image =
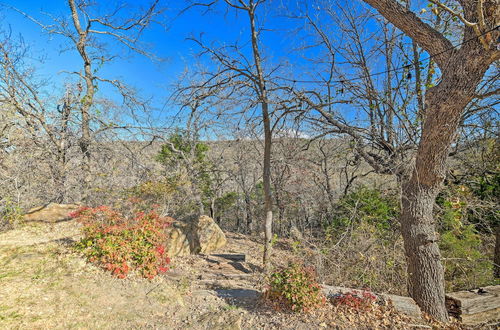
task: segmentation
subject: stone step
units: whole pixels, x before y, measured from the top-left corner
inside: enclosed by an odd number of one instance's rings
[[[235,279],[246,279],[250,278],[254,275],[250,273],[224,273],[210,272],[206,272],[200,275],[199,274],[198,279],[202,281],[205,280],[228,279],[234,280]]]
[[[223,259],[235,262],[245,262],[246,260],[246,255],[244,254],[212,254],[208,256],[210,257],[219,259]]]
[[[218,270],[222,272],[227,272],[229,273],[234,272],[238,272],[248,274],[253,272],[245,265],[245,264],[237,262],[224,262],[222,263],[210,263],[208,267],[212,270]]]

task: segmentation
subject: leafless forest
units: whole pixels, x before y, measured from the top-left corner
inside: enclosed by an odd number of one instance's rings
[[[0,8],[57,43],[73,58],[71,71],[62,67],[56,75],[45,75],[42,57],[51,55],[35,53],[31,41],[6,27],[0,32],[0,232],[23,226],[22,215],[32,208],[53,203],[119,207],[130,200],[182,221],[206,214],[225,231],[245,235],[263,244],[261,268],[267,272],[277,263],[272,251],[284,242],[308,265],[314,266],[321,283],[410,296],[428,315],[446,322],[445,292],[467,290],[500,283],[500,167],[499,110],[500,8],[499,0],[388,0],[292,2],[268,0],[180,1],[175,6],[164,1],[117,2],[72,0],[62,1],[62,12],[27,11],[13,1]],[[156,29],[154,42],[162,43],[180,19],[206,17],[230,24],[236,19],[241,30],[237,39],[220,41],[195,23],[184,33],[190,48],[189,60],[155,102],[143,88],[115,73],[117,62],[125,73],[134,62],[120,61],[125,55],[168,68],[170,60],[162,57],[151,43],[149,29]]]

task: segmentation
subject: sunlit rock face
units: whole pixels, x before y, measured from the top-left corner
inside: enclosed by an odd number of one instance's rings
[[[82,205],[74,204],[61,204],[51,203],[45,206],[36,207],[29,210],[24,216],[24,222],[41,222],[54,223],[64,221],[71,219],[69,214],[79,209]]]
[[[217,250],[226,245],[227,241],[225,234],[223,232],[213,219],[207,216],[201,216],[196,220],[188,223],[176,222],[166,229],[168,237],[167,246],[168,256],[183,256],[191,254],[208,254]]]

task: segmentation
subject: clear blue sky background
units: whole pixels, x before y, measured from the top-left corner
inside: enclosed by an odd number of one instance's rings
[[[147,30],[142,39],[149,46],[147,50],[166,60],[159,64],[134,53],[127,59],[121,59],[106,65],[101,74],[107,78],[122,78],[128,84],[140,90],[144,98],[153,98],[153,105],[158,108],[163,107],[166,99],[171,92],[171,87],[178,79],[184,69],[194,62],[194,56],[200,49],[191,41],[185,39],[192,35],[199,36],[203,31],[203,39],[231,43],[244,37],[248,22],[244,16],[225,15],[221,10],[206,14],[201,9],[194,9],[178,17],[179,10],[184,6],[184,1],[162,1],[169,6],[162,20],[166,27],[155,23]],[[1,13],[3,29],[12,31],[12,37],[21,36],[30,47],[33,57],[44,57],[43,64],[36,64],[38,73],[50,79],[57,86],[61,86],[63,81],[69,76],[61,71],[79,71],[82,67],[81,59],[74,48],[64,52],[69,44],[65,38],[57,35],[49,36],[36,24],[20,14],[2,7]],[[8,0],[2,2],[17,8],[44,23],[51,23],[51,19],[44,12],[56,16],[70,16],[66,0]],[[273,20],[273,32],[263,32],[264,44],[272,45],[272,49],[266,49],[267,54],[279,56],[289,41],[283,36],[288,28],[280,19]],[[139,0],[130,2],[134,6],[147,5],[150,1]],[[123,52],[115,45],[110,45],[112,51]]]
[[[152,108],[159,109],[155,112],[159,125],[164,125],[164,121],[177,112],[176,106],[172,105],[165,106],[167,98],[172,94],[172,87],[178,80],[183,71],[196,62],[195,56],[201,49],[186,38],[193,35],[198,36],[203,32],[203,39],[220,44],[231,44],[238,40],[246,46],[245,51],[251,61],[248,32],[248,18],[241,14],[226,13],[222,4],[209,13],[204,13],[204,9],[192,9],[180,16],[179,12],[185,5],[185,1],[172,1],[162,0],[163,4],[168,7],[162,20],[165,25],[154,24],[143,35],[142,41],[148,44],[147,50],[166,60],[159,64],[142,56],[132,54],[125,59],[120,59],[105,66],[100,73],[104,78],[112,79],[121,78],[125,83],[138,89],[143,97],[152,99]],[[285,17],[285,15],[298,14],[300,10],[296,1],[272,1],[260,10],[258,19],[268,30],[262,31],[261,38],[263,50],[270,63],[292,63],[294,78],[317,79],[324,68],[310,64],[302,55],[313,58],[319,55],[316,47],[300,53],[291,51],[309,37],[303,30],[303,22]],[[62,36],[48,36],[39,26],[20,14],[4,7],[0,11],[3,30],[12,30],[12,36],[22,36],[31,49],[34,57],[40,56],[46,58],[42,64],[37,64],[38,73],[52,81],[54,88],[61,89],[68,75],[60,71],[81,71],[82,61],[73,46]],[[47,25],[53,21],[45,13],[55,16],[69,16],[70,12],[66,0],[0,0],[4,4],[15,7]],[[117,102],[121,99],[110,89],[100,86],[100,97],[104,96]],[[371,20],[363,27],[369,32],[375,32],[375,36],[383,34]],[[150,1],[142,0],[126,1],[134,8],[147,5]],[[312,14],[322,15],[323,9],[306,2]],[[384,70],[384,64],[375,61],[372,68],[375,72]],[[109,44],[110,52],[124,53],[122,49],[115,44]],[[113,7],[116,2],[112,0],[96,1],[101,5]],[[351,6],[364,6],[361,1],[345,1]],[[337,53],[336,62],[342,62],[342,58]],[[427,1],[417,1],[416,7]],[[366,46],[370,46],[370,40],[366,40]],[[325,26],[329,26],[329,21],[325,20]],[[207,57],[204,64],[209,65]],[[64,51],[70,45],[70,51]],[[382,75],[374,79],[383,79]],[[352,76],[356,72],[348,72]],[[301,69],[307,66],[306,70]]]

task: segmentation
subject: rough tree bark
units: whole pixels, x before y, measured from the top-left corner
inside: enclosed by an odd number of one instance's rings
[[[81,102],[81,137],[79,143],[83,158],[82,166],[83,174],[83,201],[86,202],[88,198],[90,183],[92,179],[91,174],[91,164],[90,146],[91,142],[90,125],[90,107],[93,105],[95,92],[94,80],[95,78],[92,71],[91,61],[86,50],[88,31],[82,28],[76,5],[74,0],[68,0],[68,4],[70,8],[73,24],[78,34],[78,40],[75,40],[77,50],[83,61],[84,67],[84,78],[86,87],[85,94]]]
[[[272,206],[271,183],[271,160],[272,138],[272,133],[269,112],[269,103],[266,88],[266,84],[262,67],[262,62],[258,42],[258,34],[255,22],[255,12],[257,4],[252,1],[250,1],[247,7],[248,16],[250,21],[252,48],[254,60],[254,64],[257,72],[257,84],[259,89],[264,131],[263,179],[264,197],[264,204],[265,222],[264,229],[265,239],[263,259],[264,269],[266,270],[269,268],[271,252],[272,232],[273,215]]]
[[[65,183],[66,185],[67,163],[67,155],[69,144],[68,138],[69,134],[68,130],[69,126],[69,121],[72,111],[71,106],[72,108],[71,100],[69,91],[64,98],[61,113],[61,135],[57,152],[57,163],[55,166],[57,167],[55,179],[54,178],[56,189],[56,203],[63,203],[66,199],[66,190]]]
[[[444,275],[433,216],[433,206],[446,174],[446,162],[450,147],[455,137],[463,109],[472,100],[476,86],[480,81],[487,67],[474,62],[474,56],[463,62],[462,69],[445,70],[440,84],[428,90],[426,97],[426,117],[421,139],[417,153],[415,166],[409,178],[404,181],[402,187],[402,206],[401,227],[408,259],[409,292],[423,310],[439,319],[447,319],[447,313],[444,307]]]
[[[425,99],[425,115],[422,135],[417,152],[415,165],[407,177],[402,180],[402,206],[401,227],[408,264],[409,292],[424,312],[441,321],[446,321],[448,317],[445,305],[444,274],[435,228],[433,213],[434,203],[445,177],[446,161],[465,107],[476,95],[476,90],[490,64],[500,58],[500,54],[492,40],[497,40],[499,31],[491,31],[498,25],[498,9],[488,7],[484,9],[477,5],[477,1],[465,0],[459,1],[465,16],[455,13],[464,23],[464,41],[460,48],[454,48],[450,41],[437,31],[421,20],[413,13],[394,0],[364,0],[397,27],[433,56],[442,73],[440,84],[428,90]],[[487,1],[480,0],[479,5]]]

